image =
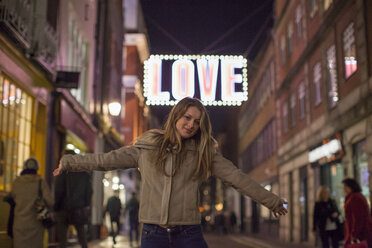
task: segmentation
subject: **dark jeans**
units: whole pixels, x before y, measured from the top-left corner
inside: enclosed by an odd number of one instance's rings
[[[322,248],[328,248],[330,247],[329,240],[330,238],[332,243],[332,248],[338,248],[339,246],[339,234],[337,230],[332,230],[330,231],[324,231],[320,233],[320,236],[322,244]]]
[[[112,216],[114,217],[110,217],[111,223],[110,221],[111,227],[111,234],[113,238],[114,243],[116,243],[116,236],[119,234],[120,230],[120,216]],[[113,224],[116,223],[117,229],[116,227],[116,231]]]
[[[67,244],[67,231],[69,224],[68,225],[67,211],[58,211],[60,212],[56,212],[56,232],[57,240],[59,243],[59,247],[61,248],[65,248]],[[78,238],[80,244],[83,248],[87,248],[87,242],[84,225],[74,225],[75,228],[77,232]]]
[[[129,233],[130,243],[132,243],[133,239],[132,235],[133,235],[134,232],[135,240],[138,242],[139,235],[138,230],[138,222],[133,222],[135,223],[130,223],[129,227],[130,225]]]
[[[203,237],[201,227],[200,225],[181,225],[168,228],[163,228],[157,225],[151,224],[144,224],[143,226],[141,244],[141,248],[209,248]]]

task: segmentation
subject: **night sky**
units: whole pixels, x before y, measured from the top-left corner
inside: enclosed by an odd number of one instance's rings
[[[144,16],[149,37],[150,49],[150,54],[204,54],[227,55],[244,55],[249,61],[253,60],[260,47],[270,34],[269,31],[273,24],[273,0],[141,0]],[[208,107],[208,109],[215,132],[223,132],[225,128],[224,123],[220,120],[225,117],[230,107]],[[169,107],[151,107],[153,113],[164,119],[169,111]]]
[[[239,55],[249,52],[248,58],[253,59],[259,47],[269,34],[267,28],[272,26],[272,10],[273,0],[141,0],[150,41],[150,49],[152,54],[202,54]]]

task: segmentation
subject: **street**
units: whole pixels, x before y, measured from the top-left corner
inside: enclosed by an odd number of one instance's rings
[[[267,240],[263,240],[249,237],[245,235],[238,234],[228,235],[220,235],[212,233],[213,234],[207,233],[209,234],[204,234],[205,240],[207,241],[209,248],[224,248],[228,247],[233,248],[274,248],[289,247],[284,244],[275,244]],[[89,243],[89,248],[101,248],[114,247],[126,248],[135,247],[133,248],[141,247],[136,245],[136,243],[132,246],[130,246],[128,238],[126,235],[119,235],[116,239],[118,243],[114,245],[111,237],[106,237],[105,239],[98,241],[94,241]],[[81,247],[79,245],[69,246],[75,248]]]

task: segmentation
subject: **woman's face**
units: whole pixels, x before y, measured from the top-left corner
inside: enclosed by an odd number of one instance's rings
[[[189,107],[181,118],[177,120],[176,125],[176,129],[177,131],[183,139],[191,138],[192,137],[196,134],[199,129],[201,116],[201,111],[196,107],[192,106],[190,107]]]
[[[346,185],[344,184],[343,183],[343,188],[346,196],[352,192],[352,189]]]
[[[324,201],[328,201],[329,197],[329,195],[328,191],[324,190],[321,195],[322,200]]]

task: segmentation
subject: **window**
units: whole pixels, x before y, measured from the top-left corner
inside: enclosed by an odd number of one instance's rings
[[[316,13],[318,8],[317,4],[317,0],[311,0],[309,1],[310,7],[309,5],[310,9],[310,17],[313,17]]]
[[[296,114],[295,116],[296,110],[296,97],[295,93],[292,93],[291,95],[290,102],[291,118],[291,126],[294,127],[296,123]]]
[[[242,115],[242,117],[239,121],[239,127],[243,134],[248,129],[251,124],[255,119],[257,115],[260,111],[265,105],[268,100],[273,93],[274,92],[275,84],[274,80],[275,78],[273,74],[274,72],[274,63],[270,62],[262,76],[259,82],[254,94],[249,98],[249,102],[247,107]]]
[[[369,187],[369,180],[370,174],[368,171],[368,158],[367,143],[365,139],[353,145],[354,163],[355,172],[355,176],[360,185],[362,190],[362,193],[366,198],[369,203],[370,196]]]
[[[30,157],[31,153],[31,136],[35,121],[33,120],[34,106],[34,99],[20,88],[11,80],[1,75],[0,76],[0,91],[1,95],[0,112],[0,191],[10,191],[11,184],[15,178],[23,168],[23,161]]]
[[[283,65],[285,64],[286,60],[286,56],[285,45],[286,47],[285,41],[286,43],[285,38],[283,34],[281,37],[280,47],[281,53],[281,60]]]
[[[300,40],[302,36],[302,12],[301,5],[300,5],[298,6],[297,6],[295,14],[295,20],[296,30],[296,34],[297,40]]]
[[[259,134],[256,138],[248,147],[244,152],[242,156],[243,164],[243,171],[247,173],[255,168],[275,154],[275,137],[274,133],[275,123],[272,119],[264,128]]]
[[[78,102],[87,109],[89,108],[88,86],[89,74],[89,62],[90,52],[89,50],[90,46],[88,42],[84,37],[82,30],[79,27],[78,22],[74,17],[70,17],[69,21],[68,32],[69,38],[68,42],[67,59],[68,66],[75,70],[80,71],[79,88],[70,90],[71,94],[75,97]]]
[[[344,54],[345,74],[345,78],[347,79],[357,70],[356,49],[354,31],[354,23],[350,23],[343,33],[343,48]]]
[[[293,24],[291,23],[289,23],[287,30],[288,47],[288,49],[289,54],[291,54],[293,50],[293,44],[292,40],[293,30]]]
[[[299,119],[302,120],[305,116],[305,87],[304,82],[299,83],[298,92],[299,110]]]
[[[331,108],[335,106],[339,100],[338,95],[337,75],[336,62],[336,54],[335,45],[332,45],[327,51],[327,77],[328,95],[328,99],[329,105]]]
[[[314,105],[316,106],[320,104],[322,100],[321,97],[321,65],[319,61],[314,67],[313,70],[313,74],[314,92]]]
[[[285,134],[288,130],[288,106],[287,102],[285,102],[282,107],[282,111],[283,125],[283,130]]]
[[[328,9],[331,5],[333,2],[333,0],[324,0],[324,10],[328,10]]]

